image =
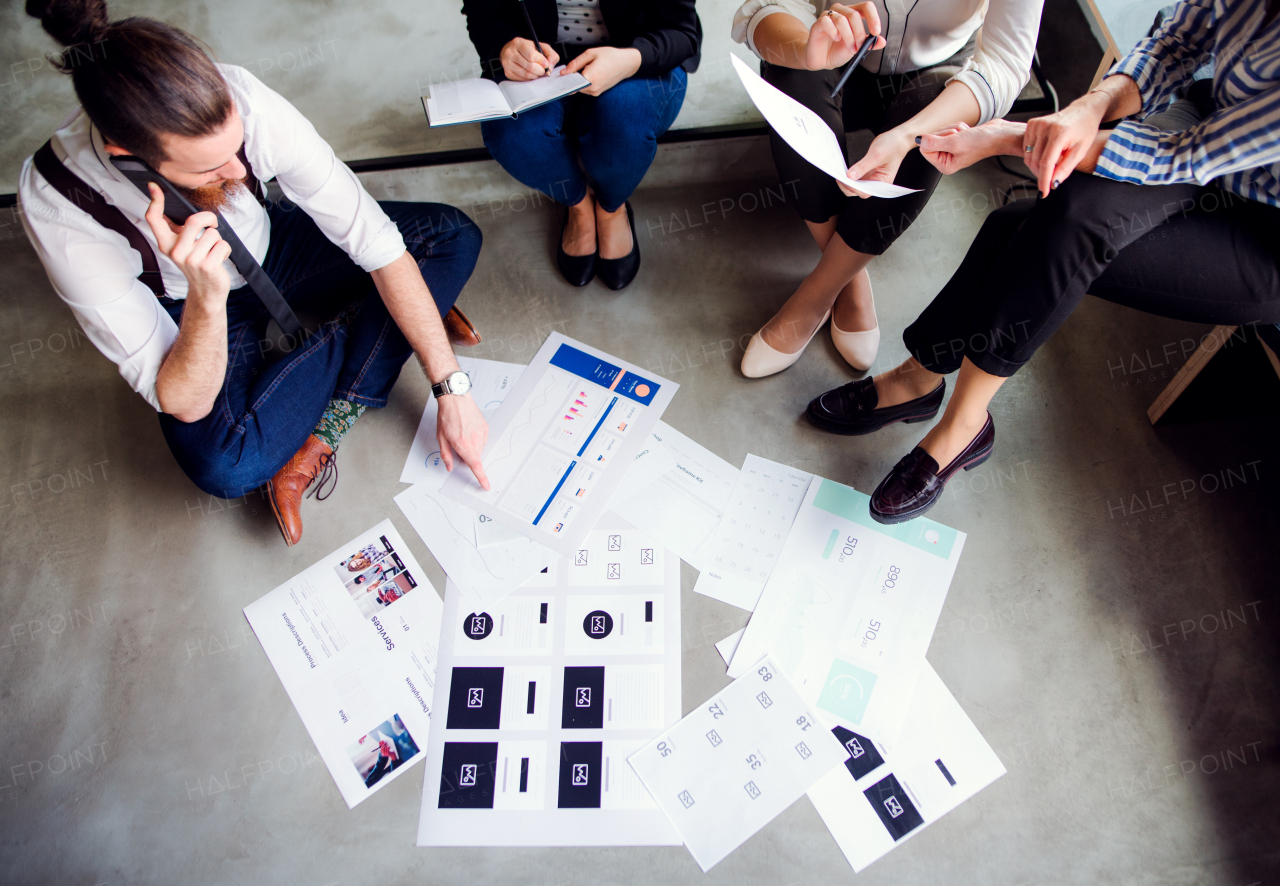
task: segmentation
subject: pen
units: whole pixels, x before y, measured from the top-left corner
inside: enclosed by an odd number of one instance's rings
[[[854,70],[863,60],[878,40],[877,35],[868,34],[842,74],[830,97],[834,98],[844,86]]]
[[[519,4],[535,46],[540,53],[541,51],[541,43],[537,35],[531,18],[527,10],[524,0],[518,0]],[[550,75],[550,69],[546,69],[546,75]]]

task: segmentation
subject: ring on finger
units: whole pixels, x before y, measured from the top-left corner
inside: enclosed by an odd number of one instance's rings
[[[1034,150],[1034,145],[1028,144],[1030,145],[1024,145],[1024,153],[1030,153]]]

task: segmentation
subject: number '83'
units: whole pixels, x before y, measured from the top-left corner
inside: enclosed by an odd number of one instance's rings
[[[773,675],[772,674],[767,666],[758,669],[758,674],[761,675],[763,681],[767,682],[771,680]]]

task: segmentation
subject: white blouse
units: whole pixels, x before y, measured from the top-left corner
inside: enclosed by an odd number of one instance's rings
[[[887,46],[869,53],[861,66],[870,72],[882,75],[901,74],[942,63],[961,50],[976,31],[976,48],[955,77],[973,92],[981,108],[980,124],[1006,114],[1028,81],[1044,0],[875,0]],[[830,0],[748,0],[734,14],[731,37],[760,56],[753,42],[755,29],[764,18],[774,13],[790,13],[808,29],[834,2]]]

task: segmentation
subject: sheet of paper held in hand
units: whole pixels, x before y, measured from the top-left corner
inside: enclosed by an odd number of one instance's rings
[[[629,762],[668,817],[705,873],[798,799],[809,788],[848,757],[845,750],[768,658],[758,661],[752,669],[631,757]]]
[[[917,190],[883,182],[850,179],[847,174],[848,169],[836,135],[824,121],[813,111],[766,82],[735,55],[731,55],[732,62],[752,101],[778,135],[800,155],[819,169],[851,188],[869,196],[886,198],[903,196]]]
[[[484,492],[470,471],[455,470],[440,488],[443,495],[480,512],[563,556],[572,556],[610,504],[611,497],[649,437],[679,385],[557,333],[552,333],[491,419],[489,439],[483,460],[492,490]]]
[[[889,527],[871,520],[867,495],[828,479],[814,477],[759,602],[734,654],[728,673],[732,677],[751,672],[756,661],[767,653],[788,676],[806,702],[815,706],[828,721],[891,743],[899,732],[965,540],[965,534],[923,517]]]
[[[447,585],[436,702],[441,709],[427,749],[418,846],[570,846],[679,845],[680,838],[627,763],[628,757],[678,720],[681,712],[680,568],[676,557],[614,515],[607,515],[572,557],[559,559],[545,574],[488,608],[473,608],[450,581]]]
[[[430,727],[443,603],[389,520],[383,521],[243,610],[348,806],[352,807],[423,759]]]

